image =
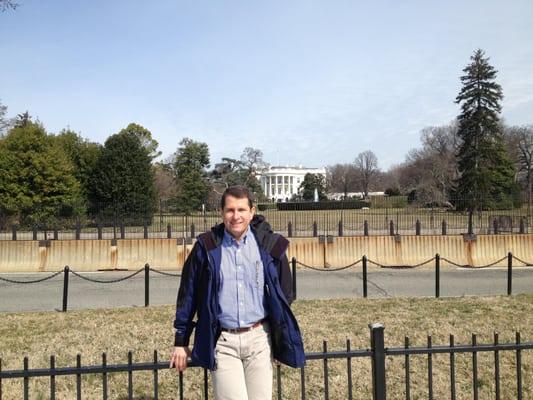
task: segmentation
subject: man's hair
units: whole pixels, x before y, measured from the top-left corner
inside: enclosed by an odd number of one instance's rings
[[[254,207],[253,206],[253,197],[248,188],[244,186],[240,185],[234,185],[236,186],[231,186],[227,188],[224,192],[222,196],[220,205],[223,210],[225,206],[226,196],[230,196],[234,197],[238,199],[244,199],[244,198],[248,199],[248,203],[250,208]]]

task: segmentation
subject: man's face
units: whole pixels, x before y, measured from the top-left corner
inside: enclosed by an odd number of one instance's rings
[[[240,240],[247,229],[252,219],[255,212],[255,207],[250,208],[248,198],[237,198],[230,195],[225,198],[225,205],[221,212],[223,221],[225,228],[236,240]]]

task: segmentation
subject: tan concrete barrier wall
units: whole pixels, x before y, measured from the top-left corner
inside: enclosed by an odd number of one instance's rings
[[[14,272],[18,271],[22,272],[41,271],[43,270],[41,253],[38,241],[0,241],[0,272]]]
[[[109,269],[114,268],[114,250],[110,240],[58,240],[56,241],[50,241],[47,250],[46,264],[44,266],[44,270],[49,271],[56,271],[67,265],[73,269],[81,271],[93,271],[99,269]]]
[[[520,235],[478,235],[475,240],[465,240],[462,235],[444,236],[402,236],[398,238],[393,236],[345,237],[335,237],[331,244],[319,244],[318,238],[292,238],[289,250],[289,257],[296,257],[298,261],[308,265],[319,267],[340,267],[348,265],[356,261],[365,255],[371,260],[383,265],[394,266],[404,266],[415,265],[434,257],[436,253],[453,262],[462,265],[482,266],[493,262],[506,256],[508,252],[527,262],[533,262],[533,235]],[[506,266],[508,261],[504,260],[496,265],[501,266]],[[443,260],[441,266],[453,265]],[[524,265],[514,259],[513,265]]]
[[[383,265],[396,266],[414,265],[430,259],[437,253],[443,257],[462,265],[482,266],[504,257],[510,250],[516,257],[529,262],[533,262],[533,234],[521,235],[480,235],[471,242],[458,235],[440,236],[404,236],[334,237],[332,243],[319,243],[319,238],[292,238],[288,253],[289,257],[295,257],[302,263],[317,267],[341,267],[352,263],[365,255],[371,260]],[[93,271],[99,269],[126,268],[132,270],[140,269],[146,263],[157,269],[173,270],[180,269],[192,248],[192,244],[184,244],[175,239],[128,239],[117,240],[115,244],[110,240],[87,240],[31,241],[0,241],[0,272],[56,271],[67,265],[78,271]],[[497,264],[501,266],[507,265],[505,260]],[[450,265],[443,260],[440,265],[445,266]],[[515,260],[513,265],[523,265]]]

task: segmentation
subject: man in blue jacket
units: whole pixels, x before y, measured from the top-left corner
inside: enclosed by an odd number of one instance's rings
[[[288,241],[280,235],[273,233],[263,217],[254,215],[255,209],[249,190],[242,186],[232,186],[224,192],[221,202],[222,223],[199,236],[183,268],[177,302],[175,322],[175,345],[170,364],[180,371],[186,370],[188,356],[197,364],[212,371],[214,393],[217,400],[270,400],[272,395],[272,358],[293,367],[302,367],[306,362],[299,326],[289,306],[292,301],[292,280],[286,254]],[[195,334],[193,349],[189,351],[189,341],[194,328]]]

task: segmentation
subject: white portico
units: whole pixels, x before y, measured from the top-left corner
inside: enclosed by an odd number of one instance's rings
[[[290,201],[293,196],[299,192],[299,188],[307,173],[316,174],[320,174],[326,177],[326,172],[325,168],[305,168],[301,166],[289,167],[273,166],[261,172],[259,178],[262,188],[267,198],[273,201]]]

